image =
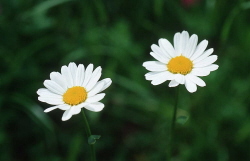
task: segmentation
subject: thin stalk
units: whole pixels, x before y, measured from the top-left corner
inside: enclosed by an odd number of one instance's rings
[[[176,120],[177,108],[179,97],[179,85],[176,89],[175,101],[173,114],[172,119],[170,132],[169,145],[169,150],[168,161],[172,160],[171,159],[172,150],[173,146],[174,139],[175,129]]]
[[[82,111],[83,120],[85,121],[83,121],[86,134],[87,134],[87,138],[89,138],[91,136],[91,132],[86,116],[84,110],[80,110]],[[95,152],[94,144],[89,144],[89,145],[91,149],[91,161],[96,161],[96,157]]]

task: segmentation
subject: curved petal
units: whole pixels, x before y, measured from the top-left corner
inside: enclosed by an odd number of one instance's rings
[[[179,83],[174,80],[171,80],[169,84],[169,87],[175,87],[179,85]]]
[[[72,75],[68,67],[66,66],[62,66],[61,71],[62,75],[65,79],[67,84],[68,89],[69,88],[73,87],[74,83],[73,80]]]
[[[72,116],[73,112],[73,108],[71,106],[71,108],[67,110],[64,112],[62,117],[62,121],[66,121],[70,119]]]
[[[197,46],[198,38],[199,37],[195,34],[193,34],[190,38],[187,45],[184,54],[183,52],[184,56],[187,56],[185,57],[190,58],[193,54]]]
[[[208,41],[206,40],[202,40],[204,41],[200,42],[196,49],[194,53],[190,58],[192,61],[199,57],[202,53],[203,55],[203,53],[205,50],[208,44]]]
[[[196,84],[192,82],[192,81],[187,78],[186,77],[185,85],[186,89],[191,93],[195,92],[197,89],[197,88]]]
[[[72,115],[75,115],[80,113],[81,112],[81,108],[76,106],[71,107],[72,109]]]
[[[103,91],[111,85],[112,81],[110,78],[106,78],[98,82],[95,86],[98,86],[96,85],[104,83],[103,87],[101,89],[98,93]]]
[[[100,102],[94,102],[96,103],[92,103],[85,106],[86,109],[94,112],[99,112],[100,111],[104,108],[104,104]]]
[[[174,37],[174,42],[175,54],[177,57],[180,53],[181,55],[180,50],[180,38],[181,36],[179,32],[175,34]]]
[[[103,99],[105,95],[105,93],[102,93],[95,95],[91,97],[87,98],[86,102],[91,103],[97,102]]]
[[[91,90],[98,81],[100,79],[101,75],[102,68],[101,67],[97,67],[94,71],[87,85],[86,86],[86,90],[89,91]]]
[[[161,38],[161,40],[160,38],[158,42],[160,47],[160,48],[164,50],[165,52],[164,53],[166,54],[166,58],[167,56],[169,60],[170,59],[174,57],[175,57],[175,51],[171,43],[166,39]]]
[[[91,89],[88,93],[88,97],[92,97],[93,96],[101,91],[104,85],[104,82],[98,83],[100,82],[98,82],[93,89]]]
[[[189,35],[187,31],[183,31],[180,36],[180,40],[179,44],[181,44],[179,46],[180,50],[180,54],[183,54],[185,51],[186,47],[188,43],[189,37]]]
[[[148,80],[153,80],[154,78],[159,76],[163,74],[161,73],[163,73],[167,71],[163,71],[159,72],[150,72],[145,74],[145,79]]]
[[[158,74],[154,76],[151,82],[152,85],[157,85],[161,84],[166,81],[169,80],[175,79],[174,78],[174,74],[171,73],[167,71],[165,72],[163,72]]]
[[[89,64],[86,69],[85,74],[85,76],[84,81],[82,85],[83,86],[85,87],[86,85],[89,81],[92,75],[93,69],[93,64]]]
[[[64,104],[63,100],[58,98],[44,97],[39,96],[38,99],[39,101],[47,103],[53,105],[59,105]]]
[[[50,73],[50,79],[55,82],[59,85],[66,91],[67,89],[67,83],[64,77],[58,72],[54,72]]]
[[[218,57],[216,56],[218,55],[213,55],[211,56],[210,56],[196,64],[194,64],[194,67],[204,67],[210,65],[216,61]]]
[[[167,69],[166,65],[160,62],[154,61],[146,61],[148,62],[144,62],[143,65],[147,70],[152,71],[166,71]]]
[[[194,83],[201,87],[207,86],[206,85],[206,83],[200,78],[191,74],[189,74],[185,76],[189,78],[188,79],[192,81]]]
[[[62,99],[62,95],[59,95],[54,93],[47,89],[43,88],[41,90],[40,88],[37,92],[40,97],[48,97],[58,99]]]
[[[165,59],[161,57],[157,54],[153,52],[150,52],[150,55],[160,62],[165,64],[166,63],[170,60],[169,59]]]
[[[71,105],[64,104],[60,105],[48,108],[43,111],[46,112],[46,113],[58,108],[62,110],[67,110],[71,107],[69,106]]]
[[[168,56],[167,55],[164,50],[165,49],[162,49],[158,46],[154,44],[150,46],[152,47],[151,48],[153,52],[150,52],[150,55],[154,57],[154,58],[160,62],[165,63],[169,60]]]
[[[68,67],[70,71],[72,78],[73,82],[73,86],[75,86],[76,82],[76,77],[77,67],[75,63],[71,62],[71,64],[70,62]]]
[[[205,59],[212,54],[214,50],[213,49],[213,48],[206,50],[200,57],[196,58],[193,62],[194,64],[198,63],[203,60]]]
[[[51,80],[45,80],[44,82],[44,86],[52,92],[56,93],[57,94],[62,95],[65,91],[62,87],[55,82]]]
[[[194,68],[191,72],[190,74],[198,76],[206,76],[210,74],[210,71],[205,70],[202,68]]]
[[[184,75],[180,74],[175,74],[174,77],[175,77],[174,80],[180,84],[184,84],[185,83],[185,79]]]
[[[83,64],[79,64],[79,65],[76,72],[75,85],[78,86],[82,86],[84,80],[85,72],[85,68]]]
[[[219,66],[215,64],[211,64],[211,65],[201,68],[203,70],[209,71],[213,71],[217,70]]]

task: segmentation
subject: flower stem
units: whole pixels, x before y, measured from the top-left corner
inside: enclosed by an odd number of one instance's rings
[[[84,120],[83,123],[84,123],[85,131],[87,135],[87,140],[91,135],[91,131],[87,120],[84,110],[85,109],[81,110],[82,111],[83,119]],[[89,144],[89,145],[91,149],[91,161],[96,161],[96,157],[95,152],[94,144]]]
[[[172,119],[170,132],[169,145],[169,155],[168,160],[170,161],[171,159],[172,150],[173,146],[174,138],[175,130],[176,116],[177,112],[177,108],[179,96],[179,85],[176,89],[175,101],[173,114]]]

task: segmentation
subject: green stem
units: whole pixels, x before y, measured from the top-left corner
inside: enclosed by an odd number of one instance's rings
[[[169,153],[168,160],[170,161],[172,152],[173,144],[174,137],[175,131],[176,116],[177,112],[177,108],[179,96],[179,85],[176,89],[175,101],[173,114],[172,119],[171,127],[170,132],[169,147]]]
[[[88,139],[91,135],[91,131],[87,120],[84,110],[84,109],[80,111],[82,111],[83,119],[85,121],[83,121],[85,129],[86,135],[87,133],[87,137]],[[95,152],[94,144],[89,144],[89,145],[91,149],[91,161],[96,161],[96,157]]]

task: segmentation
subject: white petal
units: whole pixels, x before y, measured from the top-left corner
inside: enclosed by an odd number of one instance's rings
[[[175,51],[172,45],[167,39],[161,39],[163,38],[159,39],[159,42],[160,48],[164,49],[164,50],[166,54],[166,55],[169,59],[175,57],[176,55],[175,56]]]
[[[175,74],[174,77],[175,77],[174,80],[180,84],[184,84],[185,83],[185,79],[184,75],[180,74]]]
[[[86,102],[91,103],[97,102],[103,99],[105,95],[105,93],[100,93],[102,94],[98,94],[91,97],[87,98]]]
[[[85,106],[85,108],[89,110],[94,112],[98,112],[102,110],[104,108],[104,104],[99,102],[94,102],[96,103],[92,103]]]
[[[196,84],[192,82],[192,81],[187,78],[186,77],[185,85],[186,89],[191,93],[195,92],[197,89],[197,88]]]
[[[214,50],[213,49],[213,48],[206,50],[202,55],[194,60],[193,63],[196,64],[198,63],[212,54]]]
[[[189,74],[185,76],[189,78],[188,79],[192,81],[194,83],[201,87],[207,86],[206,85],[206,83],[200,78],[191,74]]]
[[[71,105],[63,104],[61,105],[60,105],[48,108],[43,111],[45,112],[49,112],[53,110],[58,108],[62,110],[67,110],[71,107],[69,106]]]
[[[161,57],[157,54],[153,52],[150,52],[150,55],[160,62],[162,63],[166,63],[170,60],[166,59],[165,59]]]
[[[198,76],[206,76],[210,74],[210,71],[206,70],[205,70],[202,68],[194,68],[191,72],[190,74]]]
[[[217,70],[219,66],[215,64],[211,64],[211,65],[201,68],[202,70],[213,71]]]
[[[58,95],[59,97],[59,95],[52,92],[46,88],[41,88],[37,90],[37,94],[40,96],[50,94]]]
[[[194,67],[204,67],[210,65],[216,61],[218,57],[216,56],[218,55],[213,55],[211,56],[210,56],[196,64],[194,64]]]
[[[40,95],[45,92],[49,91],[49,90],[45,88],[41,88],[37,90],[37,94]]]
[[[199,57],[202,53],[203,55],[203,53],[205,50],[208,44],[208,41],[206,40],[202,40],[204,41],[200,42],[196,49],[194,53],[190,58],[192,61]]]
[[[182,54],[188,58],[190,58],[193,54],[197,46],[198,38],[198,36],[194,34],[190,37],[190,38],[187,45],[184,53]]]
[[[53,105],[60,105],[65,103],[63,101],[62,98],[61,99],[48,97],[40,97],[42,96],[38,97],[38,99],[39,101],[47,103]]]
[[[151,84],[156,85],[162,84],[164,82],[168,80],[170,80],[174,79],[174,74],[171,73],[167,71],[165,72],[163,72],[158,74],[153,77]]]
[[[61,72],[65,79],[68,87],[69,88],[73,87],[74,83],[73,85],[73,80],[72,75],[68,67],[66,66],[62,66],[61,71]]]
[[[39,89],[37,92],[39,96],[44,97],[48,97],[58,99],[62,99],[62,95],[59,95],[54,93],[49,90],[44,88],[45,89],[41,88],[43,89]]]
[[[91,77],[91,78],[86,86],[86,88],[87,92],[91,90],[95,85],[98,81],[100,79],[101,75],[102,68],[101,67],[97,67],[94,71]]]
[[[181,36],[179,32],[175,34],[174,37],[174,42],[175,54],[178,56],[180,53],[181,55],[180,50],[180,38]]]
[[[148,80],[152,80],[156,77],[160,76],[160,75],[165,72],[167,71],[163,71],[161,72],[150,72],[145,74],[145,79]]]
[[[45,113],[46,111],[46,113],[58,108],[58,106],[53,106],[55,107],[51,107],[44,110]]]
[[[179,46],[180,50],[180,54],[183,54],[185,50],[189,39],[189,35],[187,31],[183,31],[181,34],[180,39],[179,45],[180,44]]]
[[[75,115],[80,113],[81,112],[81,108],[77,107],[78,106],[74,106],[70,108],[72,108],[72,115]]]
[[[67,110],[63,113],[62,120],[63,121],[69,120],[72,116],[73,112],[73,108],[71,106],[71,108]]]
[[[84,81],[82,85],[83,86],[85,87],[89,81],[92,75],[93,68],[93,64],[89,64],[86,69],[85,74],[85,76]]]
[[[158,46],[154,44],[150,46],[152,47],[151,48],[153,52],[153,54],[154,52],[156,56],[157,54],[157,56],[160,60],[160,62],[164,63],[168,62],[169,59],[167,55],[164,50],[165,49],[162,49]]]
[[[76,83],[76,77],[77,67],[75,63],[71,62],[71,64],[70,62],[68,67],[72,76],[73,84],[74,87]]]
[[[89,103],[85,101],[85,102],[79,104],[74,107],[81,108],[82,108],[88,104],[89,104]]]
[[[83,64],[79,64],[78,68],[77,69],[75,81],[75,85],[78,86],[82,86],[84,79],[85,69]]]
[[[95,86],[98,86],[96,85],[104,83],[104,84],[102,88],[99,92],[102,92],[103,91],[110,86],[112,82],[110,78],[106,78],[98,82]]]
[[[62,95],[65,91],[62,87],[55,82],[51,80],[45,80],[44,82],[44,86],[51,91],[57,94]]]
[[[91,89],[88,93],[88,97],[92,97],[93,96],[101,91],[104,85],[104,82],[99,83],[99,81],[95,86],[95,87]]]
[[[148,62],[144,62],[143,65],[147,70],[152,71],[166,71],[167,69],[166,64],[160,63],[162,62],[154,61],[146,61]]]
[[[59,85],[65,90],[67,90],[67,83],[64,77],[58,72],[52,72],[50,75],[50,79],[55,82]]]
[[[169,84],[169,87],[175,87],[179,85],[179,83],[174,80],[171,80]]]

